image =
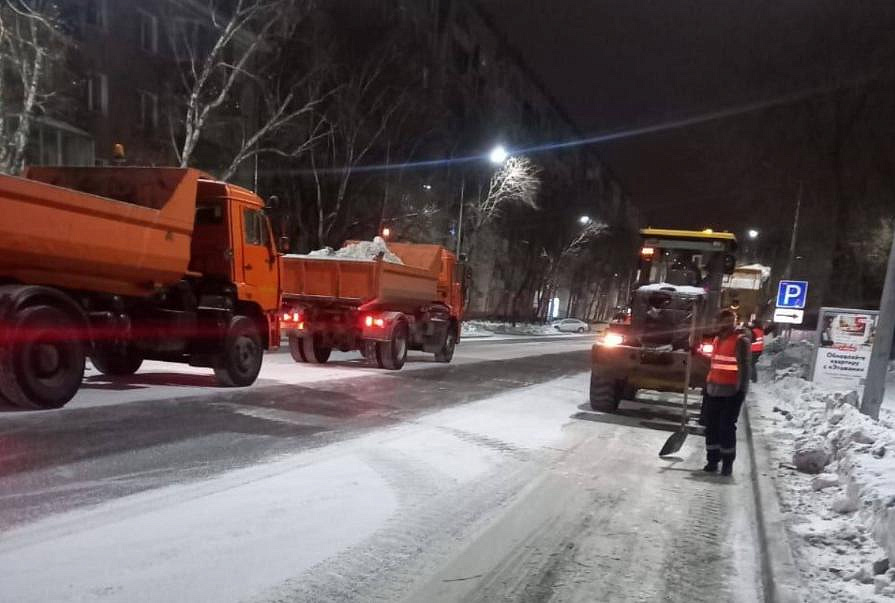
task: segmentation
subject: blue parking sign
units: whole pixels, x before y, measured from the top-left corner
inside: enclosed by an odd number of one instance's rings
[[[805,307],[808,285],[808,281],[795,281],[781,280],[779,283],[776,303],[776,307],[780,308],[801,309]]]

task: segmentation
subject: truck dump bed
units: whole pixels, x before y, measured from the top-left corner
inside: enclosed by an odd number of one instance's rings
[[[390,244],[389,249],[404,261],[403,265],[384,261],[295,255],[284,255],[282,267],[282,285],[284,297],[297,300],[325,302],[343,305],[369,305],[398,308],[442,301],[442,296],[439,290],[439,279],[443,278],[442,269],[442,248],[436,245]]]
[[[191,237],[195,218],[198,171],[190,169],[164,168],[30,168],[24,178],[0,176],[0,277],[28,283],[133,296],[148,296],[156,287],[170,285],[183,277],[189,265]]]

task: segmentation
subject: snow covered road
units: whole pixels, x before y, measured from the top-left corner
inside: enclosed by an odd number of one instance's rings
[[[669,433],[653,428],[655,419],[673,418],[675,407],[626,402],[618,416],[591,412],[586,404],[588,338],[547,341],[479,342],[462,346],[452,366],[414,362],[398,374],[369,370],[344,357],[329,367],[296,367],[286,355],[269,356],[260,386],[236,391],[201,388],[203,374],[174,374],[179,367],[159,365],[125,383],[86,391],[62,412],[0,414],[0,601],[368,601],[372,600],[753,601],[761,599],[748,458],[744,453],[732,482],[701,474],[702,440],[691,436],[678,458],[662,461],[655,454]]]

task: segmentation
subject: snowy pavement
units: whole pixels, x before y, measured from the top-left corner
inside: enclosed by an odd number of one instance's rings
[[[369,370],[344,357],[331,367],[295,367],[285,354],[269,356],[260,387],[226,391],[203,387],[198,373],[188,385],[176,379],[173,366],[134,380],[132,389],[101,388],[87,392],[61,412],[0,414],[0,599],[14,601],[483,601],[508,600],[615,601],[758,601],[761,595],[748,454],[742,453],[733,480],[702,474],[702,439],[691,435],[677,457],[663,460],[655,455],[669,434],[655,425],[675,419],[679,402],[625,401],[616,416],[592,412],[586,403],[589,339],[461,345],[455,365],[416,362],[397,374]]]

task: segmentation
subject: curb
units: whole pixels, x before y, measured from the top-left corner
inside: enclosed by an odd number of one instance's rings
[[[762,437],[753,433],[748,405],[744,404],[745,421],[751,464],[751,470],[758,528],[763,588],[765,595],[765,601],[772,603],[802,603],[801,577],[795,564],[775,485],[770,474],[771,466],[767,446]]]

